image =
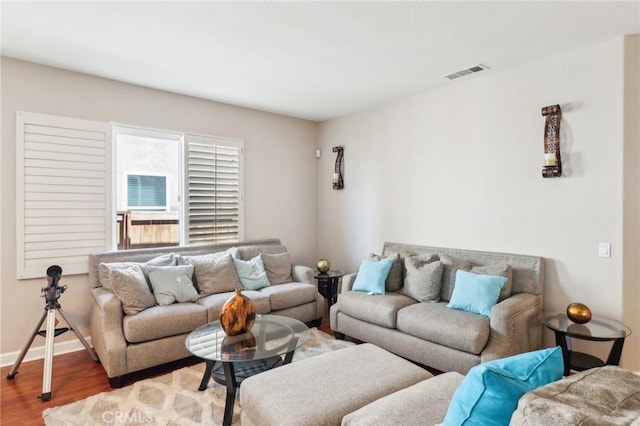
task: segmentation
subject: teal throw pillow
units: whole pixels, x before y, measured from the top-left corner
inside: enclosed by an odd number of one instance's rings
[[[262,258],[259,253],[258,255],[248,261],[232,258],[240,281],[245,289],[252,290],[258,290],[265,287],[270,286],[270,282],[269,282]]]
[[[491,309],[497,302],[501,291],[507,281],[507,277],[489,275],[477,274],[461,270],[457,270],[455,280],[455,286],[451,298],[447,307],[466,311],[490,317]]]
[[[373,261],[365,260],[362,262],[353,285],[352,290],[384,295],[385,293],[385,282],[394,261],[394,258],[387,258],[379,261]]]
[[[194,302],[198,297],[198,293],[194,285],[192,280],[194,269],[193,265],[182,265],[180,266],[145,266],[145,270],[149,278],[155,299],[158,305],[169,305],[175,302]]]
[[[486,362],[472,368],[456,390],[447,411],[443,424],[445,426],[481,426],[508,425],[519,400],[525,393],[560,379],[563,375],[564,367],[561,347],[555,347]]]

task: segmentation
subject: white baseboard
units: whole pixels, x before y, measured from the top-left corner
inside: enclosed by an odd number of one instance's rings
[[[85,348],[79,340],[75,339],[76,340],[66,341],[58,343],[54,341],[54,356],[82,350],[86,350]],[[23,361],[22,362],[26,362],[41,359],[43,359],[45,355],[45,345],[34,347],[33,344],[27,352]],[[20,353],[20,351],[0,354],[0,367],[10,366],[15,363]],[[91,347],[91,337],[85,337],[85,339]]]

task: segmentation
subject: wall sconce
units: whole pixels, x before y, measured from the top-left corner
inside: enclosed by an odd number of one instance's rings
[[[337,146],[332,148],[332,151],[337,153],[334,171],[332,178],[333,186],[333,190],[342,190],[344,187],[343,175],[342,171],[343,167],[342,165],[343,161],[343,152],[344,150],[342,146]]]
[[[543,178],[558,177],[562,176],[562,166],[560,144],[560,133],[561,111],[560,105],[553,105],[542,108],[542,116],[546,117],[545,123],[544,146],[545,163],[542,172]]]

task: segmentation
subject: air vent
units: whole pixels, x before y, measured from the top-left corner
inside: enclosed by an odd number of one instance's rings
[[[468,75],[482,71],[487,69],[489,68],[483,65],[479,64],[474,66],[467,69],[464,69],[445,76],[447,79],[451,80]]]

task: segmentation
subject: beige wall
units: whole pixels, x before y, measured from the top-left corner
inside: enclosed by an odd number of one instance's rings
[[[623,190],[624,168],[639,169],[638,155],[626,162],[623,129],[624,42],[622,38],[505,71],[492,71],[451,82],[447,87],[389,103],[366,111],[321,123],[318,142],[325,153],[334,145],[344,145],[345,189],[337,192],[331,189],[334,156],[323,156],[318,169],[319,256],[327,257],[339,270],[354,271],[370,251],[380,252],[384,241],[540,255],[546,258],[545,289],[545,310],[563,311],[569,302],[585,302],[595,314],[623,321],[623,297],[640,279],[637,268],[625,271],[623,287],[623,214],[639,212],[624,204]],[[542,179],[544,119],[540,108],[559,103],[562,109],[561,142],[565,170],[563,178]],[[625,366],[639,370],[637,341],[624,347]],[[609,344],[576,342],[575,347],[603,356],[608,350]],[[639,334],[637,303],[634,311],[626,310],[625,318]],[[611,258],[598,257],[598,242],[611,242]],[[546,331],[545,340],[549,346],[553,343],[551,332]]]
[[[316,190],[317,177],[315,151],[317,143],[317,124],[313,122],[211,102],[15,60],[2,57],[1,72],[2,107],[1,154],[1,257],[0,283],[1,335],[0,352],[4,355],[17,351],[24,345],[43,309],[43,299],[39,297],[43,280],[16,280],[15,200],[16,196],[15,160],[16,110],[130,124],[243,139],[245,144],[245,239],[277,237],[288,247],[294,262],[313,266],[316,258],[317,201]],[[63,276],[63,283],[70,287],[60,300],[66,313],[86,336],[88,330],[89,295],[86,276]],[[56,350],[64,340],[73,340],[73,333],[56,338]],[[33,343],[34,348],[45,342],[41,339]]]
[[[625,352],[624,363],[633,366],[636,370],[640,368],[640,237],[640,35],[636,35],[625,38],[624,98],[624,182],[623,191],[624,195],[623,246],[624,251],[623,266],[623,320],[634,331],[625,343],[630,349]]]

